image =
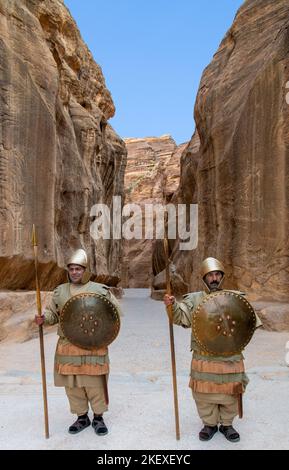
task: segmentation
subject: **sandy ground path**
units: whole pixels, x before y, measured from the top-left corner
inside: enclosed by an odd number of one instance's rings
[[[174,327],[177,363],[180,412],[181,439],[178,443],[175,438],[170,356],[167,318],[162,303],[151,300],[147,289],[128,289],[121,303],[124,314],[120,336],[110,347],[111,373],[109,382],[110,408],[104,417],[109,429],[109,435],[99,438],[90,427],[74,437],[66,432],[73,420],[63,388],[54,388],[52,375],[54,351],[57,338],[55,333],[45,334],[45,343],[50,431],[50,439],[44,439],[44,427],[38,339],[19,344],[7,343],[0,345],[0,449],[100,449],[104,450],[145,449],[289,449],[289,371],[285,361],[285,346],[289,338],[289,333],[280,333],[258,330],[246,351],[246,368],[250,381],[244,400],[244,416],[242,420],[236,419],[235,426],[241,434],[241,442],[234,444],[230,443],[219,433],[208,443],[199,442],[198,435],[201,425],[188,385],[191,355],[189,351],[190,331]]]

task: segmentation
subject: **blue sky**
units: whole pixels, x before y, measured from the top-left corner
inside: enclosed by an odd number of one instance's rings
[[[194,130],[193,108],[202,72],[211,60],[226,32],[232,24],[235,15],[244,0],[64,0],[76,22],[83,38],[91,51],[95,60],[102,68],[107,86],[111,93],[116,107],[116,116],[109,121],[121,138],[156,136],[170,133],[178,144],[188,141]]]

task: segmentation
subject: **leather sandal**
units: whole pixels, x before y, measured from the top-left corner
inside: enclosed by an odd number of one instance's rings
[[[240,436],[238,432],[232,427],[234,426],[226,426],[220,425],[219,430],[226,438],[228,440],[231,442],[236,442],[240,441]]]
[[[92,422],[92,426],[94,429],[96,434],[100,436],[104,436],[104,435],[108,434],[108,430],[103,420],[103,417],[101,416],[94,415],[93,421]]]
[[[205,425],[199,433],[199,439],[203,441],[207,441],[211,439],[218,430],[218,426],[211,426]]]
[[[71,434],[76,434],[80,432],[89,426],[90,426],[91,422],[88,416],[89,415],[81,415],[83,416],[79,416],[77,420],[69,427],[68,432]]]

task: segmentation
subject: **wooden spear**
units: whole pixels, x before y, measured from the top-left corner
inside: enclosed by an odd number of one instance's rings
[[[177,381],[176,372],[175,347],[174,342],[173,319],[172,305],[168,305],[166,308],[168,316],[169,322],[170,342],[171,356],[172,374],[173,382],[174,404],[175,419],[176,439],[180,440],[179,412],[178,405]],[[167,232],[168,228],[168,223],[167,212],[166,215],[165,233],[164,240],[164,249],[166,265],[166,292],[170,297],[172,294],[171,289],[170,274],[169,257],[168,240],[168,236]]]
[[[242,419],[243,417],[243,408],[242,393],[238,394],[238,410],[239,418]]]
[[[45,436],[48,440],[49,436],[48,410],[47,397],[46,374],[45,365],[44,342],[43,335],[43,326],[39,325],[40,352],[41,358],[42,380],[43,398],[44,407],[45,429]],[[41,317],[42,313],[41,299],[39,283],[38,276],[38,247],[35,226],[33,223],[32,238],[32,243],[34,251],[35,272],[36,288],[36,299],[38,316]]]

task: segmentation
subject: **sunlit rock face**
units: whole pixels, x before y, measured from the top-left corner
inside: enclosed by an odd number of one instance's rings
[[[116,112],[102,73],[82,39],[75,22],[61,0],[0,0],[0,103],[0,258],[0,287],[13,289],[34,287],[33,255],[31,244],[32,223],[36,225],[39,243],[39,275],[42,289],[50,289],[65,278],[62,268],[69,252],[75,248],[82,247],[87,249],[90,260],[90,269],[108,283],[116,284],[120,276],[121,240],[93,240],[90,236],[90,210],[93,205],[100,202],[110,206],[114,195],[122,195],[126,152],[125,145],[107,122]]]
[[[179,184],[180,168],[180,156],[186,144],[178,146],[169,134],[159,137],[137,138],[125,139],[126,146],[128,151],[127,164],[125,175],[125,204],[134,203],[139,205],[141,212],[139,221],[142,226],[142,239],[124,240],[124,245],[122,271],[122,285],[125,287],[150,287],[153,278],[152,255],[155,243],[155,236],[151,239],[147,238],[145,230],[146,223],[149,219],[145,219],[145,205],[152,205],[154,207],[159,204],[162,205],[171,199]],[[155,230],[156,223],[155,219],[152,224]]]
[[[237,288],[246,292],[251,299],[280,300],[285,301],[289,300],[289,221],[289,101],[286,97],[289,79],[288,25],[289,13],[289,4],[287,0],[247,0],[239,10],[233,23],[220,45],[212,61],[204,71],[200,84],[195,106],[195,118],[199,144],[193,148],[195,137],[182,155],[182,163],[180,187],[174,197],[175,201],[199,204],[199,240],[197,250],[180,253],[175,244],[173,258],[178,274],[182,279],[180,291],[202,289],[199,273],[201,261],[208,256],[218,257],[226,266],[226,287]],[[158,283],[163,264],[159,260]],[[158,250],[154,259],[162,258]]]
[[[170,281],[174,295],[179,296],[186,293],[190,290],[190,282],[192,275],[192,267],[193,251],[189,250],[180,250],[180,243],[184,241],[180,232],[179,227],[180,218],[177,216],[176,227],[177,239],[168,239],[168,249],[169,259],[165,256],[163,240],[156,240],[153,248],[152,265],[153,277],[151,294],[154,299],[162,299],[167,285],[165,270],[165,266],[169,263]],[[199,158],[200,139],[196,131],[189,143],[185,144],[179,148],[180,175],[178,189],[172,194],[167,194],[166,203],[174,204],[176,209],[176,215],[179,210],[179,205],[181,205],[189,210],[191,206],[197,207],[197,199],[198,189],[196,174]],[[192,223],[192,227],[195,227],[194,219],[190,220],[190,216],[187,212],[183,224]],[[194,228],[191,232],[195,231],[198,239],[198,231]],[[185,229],[190,233],[189,227]]]

